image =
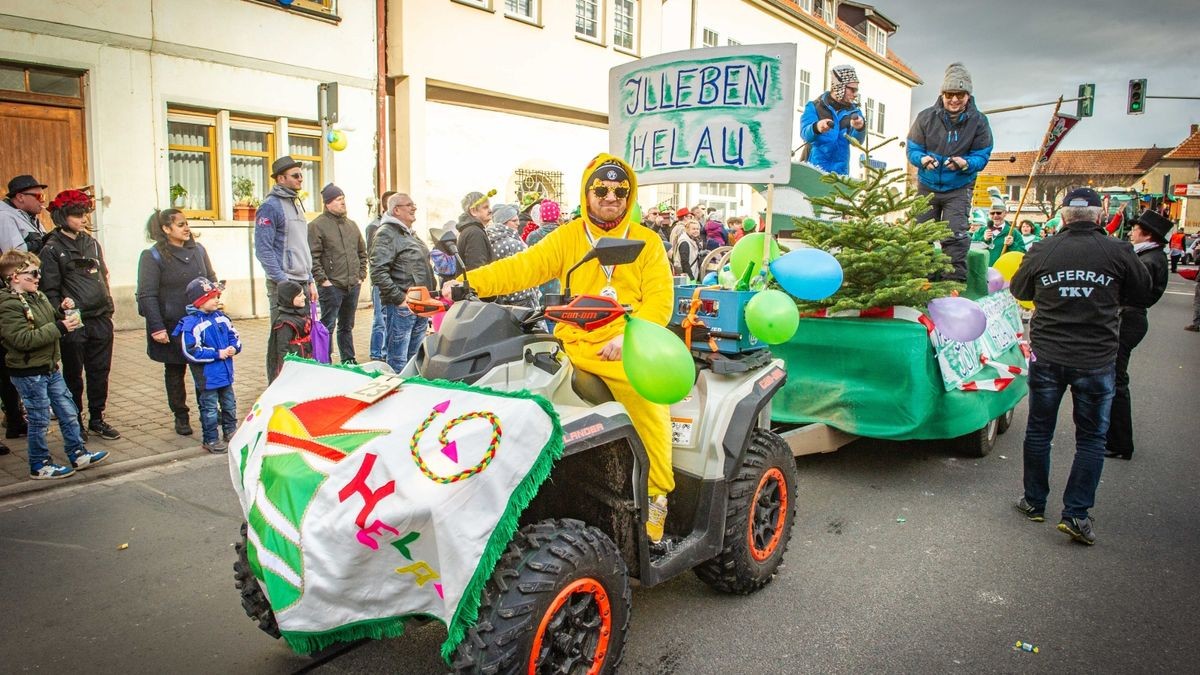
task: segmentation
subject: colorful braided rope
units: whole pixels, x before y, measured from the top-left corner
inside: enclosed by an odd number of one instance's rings
[[[420,438],[440,413],[436,409],[431,411],[414,433],[410,441],[410,451],[417,466],[424,476],[437,483],[450,484],[467,479],[485,470],[494,458],[502,436],[501,424],[495,414],[483,411],[466,413],[450,420],[439,434],[438,439],[444,447],[449,443],[448,434],[454,427],[464,422],[475,419],[483,419],[490,423],[492,431],[488,446],[479,463],[463,471],[447,476],[440,475],[430,469],[421,456],[419,449]]]

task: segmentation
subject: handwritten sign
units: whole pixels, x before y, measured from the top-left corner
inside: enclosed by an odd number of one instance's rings
[[[686,182],[787,183],[791,174],[790,145],[793,124],[796,57],[796,45],[785,43],[698,49],[659,55],[619,66],[610,70],[610,152],[626,160],[637,171],[639,184]]]

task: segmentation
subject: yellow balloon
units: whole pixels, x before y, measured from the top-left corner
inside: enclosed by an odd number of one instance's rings
[[[1010,251],[1000,256],[992,266],[995,269],[999,272],[1006,281],[1011,281],[1014,275],[1024,258],[1024,253],[1015,251]]]
[[[1034,304],[1032,301],[1018,300],[1018,305],[1023,308],[1027,310],[1034,310]]]
[[[327,141],[330,148],[335,151],[343,151],[347,146],[348,140],[345,134],[339,130],[333,130],[328,135]]]

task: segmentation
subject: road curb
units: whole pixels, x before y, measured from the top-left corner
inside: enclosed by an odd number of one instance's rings
[[[208,453],[199,448],[187,448],[141,458],[125,460],[109,464],[102,464],[60,480],[26,480],[16,484],[0,487],[0,502],[14,498],[39,493],[43,493],[60,488],[77,487],[85,484],[99,482],[145,468],[169,463],[177,460],[208,456]]]

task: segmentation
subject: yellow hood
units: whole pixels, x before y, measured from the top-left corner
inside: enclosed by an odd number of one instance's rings
[[[600,153],[586,166],[581,179],[580,193],[581,217],[585,223],[596,229],[601,229],[590,217],[588,209],[588,181],[593,172],[603,164],[612,163],[618,165],[625,171],[629,178],[629,196],[626,210],[618,224],[614,229],[617,237],[630,225],[634,209],[633,205],[637,202],[637,180],[636,175],[632,167],[618,157],[605,153]]]

